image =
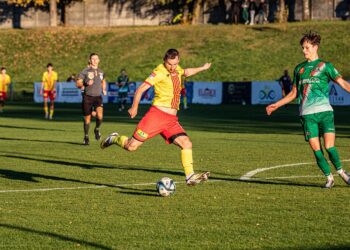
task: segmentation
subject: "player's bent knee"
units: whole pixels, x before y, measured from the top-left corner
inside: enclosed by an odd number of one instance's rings
[[[138,148],[138,146],[136,145],[126,145],[125,148],[126,150],[132,152],[137,150]]]
[[[180,146],[184,149],[192,149],[192,142],[188,139],[184,140],[181,144],[183,144]]]
[[[132,141],[128,141],[126,145],[124,147],[126,150],[132,152],[132,151],[136,151],[142,144],[142,142],[136,141],[132,139],[130,140]]]

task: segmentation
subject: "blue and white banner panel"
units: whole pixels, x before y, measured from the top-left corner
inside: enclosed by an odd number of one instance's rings
[[[40,95],[41,83],[42,82],[35,82],[34,85],[34,94],[33,96],[34,102],[38,103],[43,102],[43,96]]]
[[[331,82],[330,85],[329,94],[329,98],[331,105],[340,106],[345,106],[350,105],[350,93],[349,93],[342,88],[337,84],[333,82]]]
[[[192,103],[201,104],[221,104],[222,102],[222,82],[194,82],[193,87],[193,96]]]
[[[154,97],[154,88],[153,86],[148,89],[148,90],[144,92],[141,98],[140,104],[151,104]],[[136,90],[140,85],[144,82],[136,82]]]
[[[82,97],[81,90],[78,88],[76,86],[74,82],[57,82],[56,87],[56,97],[55,102],[66,103],[77,103],[82,102]]]
[[[62,103],[81,103],[82,101],[82,94],[80,89],[76,87],[75,82],[57,82],[56,85],[56,97],[55,102]],[[43,96],[40,95],[41,83],[42,82],[35,82],[34,85],[34,101],[38,103],[43,102]],[[103,103],[107,103],[108,101],[108,96],[103,96]],[[107,93],[108,91],[108,85],[107,87]]]
[[[254,81],[253,83],[252,81],[251,98],[252,104],[268,104],[273,103],[281,99],[282,97],[282,90],[280,86],[277,81]]]
[[[107,93],[108,99],[108,103],[118,103],[119,101],[119,87],[114,83],[116,82],[111,82],[109,83],[108,84],[108,95]],[[129,103],[129,104],[133,102],[134,95],[136,91],[137,83],[135,82],[129,82],[128,85],[128,96],[127,103]]]

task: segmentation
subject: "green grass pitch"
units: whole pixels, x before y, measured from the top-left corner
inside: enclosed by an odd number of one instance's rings
[[[303,137],[295,105],[282,108],[270,117],[266,117],[263,106],[240,106],[232,105],[210,106],[193,105],[190,110],[179,112],[180,121],[193,141],[195,170],[199,171],[210,170],[212,174],[209,182],[193,187],[185,186],[178,147],[168,145],[158,136],[147,142],[136,152],[130,153],[114,147],[101,150],[97,142],[91,140],[91,146],[83,146],[82,120],[79,105],[57,104],[54,121],[44,121],[41,104],[18,103],[7,105],[5,111],[0,117],[0,249],[323,249],[350,249],[349,226],[349,199],[350,189],[336,176],[336,186],[330,190],[321,189],[324,179],[314,162],[313,155]],[[147,107],[143,105],[136,120],[129,119],[126,112],[118,114],[116,105],[105,105],[105,120],[102,126],[103,136],[116,130],[120,133],[130,135]],[[349,134],[350,130],[348,108],[336,107],[335,112],[337,134],[337,145],[342,159],[349,160]],[[154,183],[165,175],[178,182],[175,196],[164,198],[157,196]],[[308,164],[268,169],[255,175],[249,181],[241,181],[240,177],[252,170],[296,163]],[[345,170],[349,170],[350,162],[344,161]]]

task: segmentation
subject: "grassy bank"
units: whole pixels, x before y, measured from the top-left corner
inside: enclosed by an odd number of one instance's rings
[[[350,22],[328,22],[293,23],[284,25],[274,24],[250,27],[241,25],[236,26],[226,25],[151,27],[90,28],[68,28],[21,30],[0,30],[0,51],[1,64],[6,66],[16,85],[16,90],[26,88],[21,82],[30,82],[39,81],[47,63],[52,62],[59,74],[60,80],[65,80],[70,74],[80,72],[87,62],[90,52],[99,52],[101,59],[101,68],[106,72],[107,80],[114,81],[121,68],[126,68],[132,81],[142,81],[161,60],[164,52],[171,47],[178,48],[182,54],[182,63],[183,67],[197,66],[207,61],[214,63],[212,69],[193,78],[193,80],[220,81],[265,80],[276,79],[286,67],[291,70],[303,59],[299,45],[299,40],[302,34],[309,30],[317,30],[322,36],[322,49],[319,53],[321,57],[334,63],[338,69],[346,78],[350,78],[350,73],[347,68],[350,57],[349,50]]]

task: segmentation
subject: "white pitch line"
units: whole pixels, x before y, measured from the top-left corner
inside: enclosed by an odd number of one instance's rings
[[[156,185],[156,183],[152,182],[150,183],[124,183],[120,184],[102,185],[87,186],[69,187],[47,188],[28,189],[0,190],[0,193],[4,193],[23,192],[43,192],[48,191],[65,190],[69,190],[88,189],[98,189],[112,187],[119,188],[117,187],[137,186],[147,186]],[[186,183],[177,181],[175,183],[177,184]],[[213,182],[217,180],[213,180],[209,182]]]
[[[251,180],[252,177],[257,174],[262,172],[274,169],[288,167],[299,166],[311,164],[314,164],[314,162],[303,162],[305,163],[300,163],[286,164],[274,166],[270,167],[260,168],[250,171],[243,175],[238,179],[242,180]],[[345,159],[347,160],[342,160],[342,162],[346,162],[350,161],[350,159]],[[269,178],[265,178],[263,179],[268,179],[275,178],[277,177],[273,177]],[[299,177],[302,178],[307,178],[305,177]],[[289,176],[285,177],[283,178],[289,178],[287,177]],[[295,178],[297,178],[296,176]]]
[[[311,164],[311,162],[306,162],[308,163],[300,163],[286,164],[274,166],[270,167],[260,168],[250,171],[240,177],[240,180],[249,180],[255,175],[259,173],[273,169],[281,168],[286,167],[297,166]]]
[[[25,192],[40,192],[51,191],[68,190],[91,189],[99,189],[103,188],[114,187],[119,188],[117,187],[138,186],[148,186],[157,184],[152,182],[153,183],[126,183],[110,185],[101,185],[87,186],[69,187],[47,188],[28,189],[0,190],[0,193],[4,193]],[[308,162],[306,163],[300,163],[286,164],[269,167],[264,168],[260,168],[250,171],[243,175],[238,179],[242,180],[246,180],[244,181],[250,180],[255,175],[259,173],[273,169],[294,166],[298,166],[310,164],[313,164],[313,162]],[[324,176],[318,175],[316,176],[286,176],[278,177],[258,178],[254,178],[254,180],[259,179],[281,179],[304,178],[318,178]],[[220,182],[226,180],[208,180],[208,182]],[[350,162],[350,158],[345,160],[342,160],[342,162]],[[177,181],[174,183],[179,184],[186,182],[182,182]]]
[[[40,192],[51,191],[66,190],[70,190],[89,189],[98,189],[112,187],[119,188],[117,187],[137,186],[147,186],[156,185],[156,183],[151,182],[153,183],[127,183],[108,185],[103,185],[87,186],[69,187],[49,188],[45,188],[29,189],[25,189],[5,190],[0,190],[0,193],[5,193],[24,192]],[[225,180],[209,180],[206,182],[214,182],[223,181]],[[176,184],[185,184],[185,182],[183,181],[175,181]]]
[[[57,188],[46,188],[30,189],[26,189],[8,190],[0,190],[0,193],[4,193],[21,192],[41,192],[48,191],[65,190],[69,190],[86,189],[92,189],[105,188],[108,186],[104,186],[103,185],[99,186],[91,186],[79,187],[75,187]]]
[[[157,183],[137,183],[133,184],[129,183],[122,183],[124,184],[106,185],[102,185],[88,186],[68,187],[48,188],[29,189],[25,189],[7,190],[0,190],[0,193],[4,193],[23,192],[43,192],[48,191],[65,190],[69,190],[88,189],[98,189],[110,187],[116,187],[135,186],[145,186],[154,185]]]

